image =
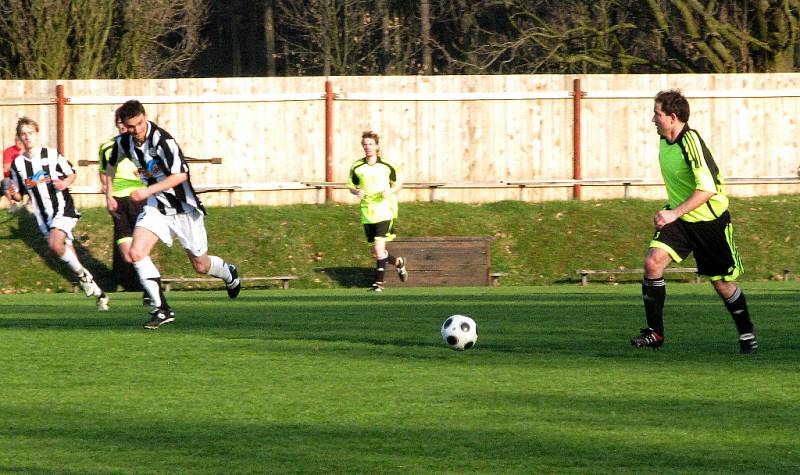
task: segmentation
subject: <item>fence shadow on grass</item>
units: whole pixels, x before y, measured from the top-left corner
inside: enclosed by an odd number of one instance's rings
[[[353,267],[328,267],[326,268],[317,268],[313,270],[319,274],[323,274],[329,278],[337,282],[344,287],[354,287],[358,288],[363,287],[369,287],[374,280],[375,268]]]
[[[41,234],[35,217],[23,208],[17,212],[18,227],[11,227],[10,239],[17,239],[30,247],[50,269],[59,274],[70,283],[76,280],[74,273],[54,254]],[[78,231],[73,231],[75,238],[73,245],[80,261],[93,275],[97,283],[103,289],[112,289],[115,285],[110,268],[104,263],[95,258],[80,242],[81,235]]]

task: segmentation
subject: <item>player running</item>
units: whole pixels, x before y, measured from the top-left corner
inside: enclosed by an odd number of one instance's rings
[[[224,282],[229,298],[237,298],[241,285],[236,266],[225,262],[222,258],[208,254],[208,241],[204,221],[205,209],[196,194],[189,179],[189,169],[179,146],[169,133],[147,119],[144,107],[139,101],[129,100],[119,108],[119,115],[129,133],[117,137],[116,144],[109,158],[106,173],[113,180],[118,163],[125,157],[130,158],[136,166],[140,177],[147,187],[131,192],[131,200],[145,203],[134,229],[129,254],[140,280],[154,307],[149,320],[143,324],[146,329],[156,329],[175,320],[175,314],[168,304],[161,288],[161,275],[149,256],[159,239],[171,247],[174,236],[179,240],[196,272],[219,278]],[[112,213],[117,212],[117,203],[112,194],[112,187],[106,187],[107,209]]]
[[[398,214],[397,192],[402,189],[403,181],[396,167],[382,159],[379,154],[379,137],[377,133],[365,130],[362,134],[361,144],[366,156],[352,163],[350,168],[348,186],[350,193],[360,198],[361,219],[368,243],[373,243],[373,256],[376,260],[375,280],[369,291],[380,292],[384,290],[385,269],[390,262],[394,265],[401,281],[404,282],[409,278],[404,257],[393,257],[387,250],[386,243],[395,239],[394,224]]]
[[[709,150],[697,131],[689,127],[689,103],[680,91],[671,90],[658,93],[655,100],[653,121],[660,136],[659,161],[669,200],[668,206],[654,215],[655,232],[645,259],[642,289],[647,325],[639,334],[631,339],[631,344],[638,348],[660,349],[664,342],[663,310],[666,296],[666,286],[662,272],[672,261],[680,262],[693,252],[697,263],[698,273],[708,277],[734,320],[739,336],[740,353],[748,354],[756,352],[758,345],[744,294],[734,281],[743,271],[733,238],[733,229],[723,182],[720,172]]]
[[[39,139],[39,124],[26,116],[18,119],[16,133],[22,143],[22,153],[15,158],[10,166],[13,199],[18,202],[22,200],[22,193],[29,195],[33,212],[40,230],[45,238],[50,249],[75,273],[84,292],[87,297],[95,297],[98,310],[106,312],[109,308],[109,299],[95,282],[92,275],[80,262],[73,245],[74,236],[72,232],[81,214],[75,209],[69,189],[77,176],[71,164],[54,148],[41,146]]]

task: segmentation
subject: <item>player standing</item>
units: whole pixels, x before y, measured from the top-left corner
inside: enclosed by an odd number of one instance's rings
[[[744,294],[734,281],[743,271],[733,238],[733,230],[722,178],[719,170],[709,150],[697,131],[689,127],[689,103],[679,90],[660,91],[655,98],[653,121],[660,136],[659,161],[669,200],[668,206],[654,216],[655,232],[645,259],[642,289],[647,325],[631,342],[637,348],[649,347],[658,350],[664,343],[663,311],[666,295],[663,271],[672,261],[680,262],[693,252],[697,263],[698,273],[709,277],[717,293],[723,300],[735,323],[739,336],[740,352],[747,354],[756,352],[758,345]]]
[[[130,197],[134,190],[144,188],[144,183],[139,179],[138,170],[131,160],[123,157],[117,164],[114,178],[110,181],[106,173],[108,161],[116,144],[116,136],[101,145],[99,149],[99,177],[103,194],[110,186],[112,198],[116,201],[116,211],[111,214],[114,226],[114,243],[120,256],[114,259],[114,268],[118,281],[128,290],[139,288],[138,279],[129,254],[134,229],[137,218],[142,209],[142,203],[134,201]],[[119,115],[119,108],[115,113],[115,124],[119,136],[128,132]],[[149,298],[145,292],[144,300],[146,305],[150,305]]]
[[[40,230],[47,241],[49,247],[77,276],[86,296],[96,298],[97,308],[102,311],[108,310],[109,299],[95,282],[91,273],[81,264],[72,244],[74,238],[72,231],[81,215],[75,208],[69,190],[77,175],[69,162],[54,148],[39,146],[39,127],[37,122],[27,117],[21,117],[17,123],[17,135],[22,143],[23,153],[15,158],[10,165],[13,200],[22,201],[22,193],[29,195],[32,208]]]
[[[142,285],[153,303],[154,308],[143,327],[157,330],[161,325],[175,321],[175,314],[169,306],[161,289],[161,275],[149,256],[159,239],[170,247],[174,236],[179,240],[196,272],[219,278],[224,282],[229,298],[237,298],[241,285],[236,266],[225,262],[221,257],[208,255],[208,243],[204,220],[205,210],[190,182],[189,169],[179,146],[169,133],[147,118],[143,105],[138,100],[129,100],[119,108],[119,115],[129,133],[118,137],[108,162],[107,175],[113,180],[117,166],[124,157],[129,157],[137,167],[139,175],[146,187],[133,191],[130,198],[135,202],[146,202],[135,226],[129,253]],[[107,209],[114,214],[118,208],[109,186],[106,191]]]
[[[361,143],[365,156],[351,164],[348,185],[350,192],[360,198],[361,219],[368,243],[373,243],[373,256],[376,260],[376,268],[375,281],[369,290],[379,292],[383,291],[386,265],[391,262],[395,266],[401,281],[405,282],[408,277],[404,258],[392,256],[387,249],[386,243],[392,241],[396,236],[394,232],[394,223],[398,214],[398,204],[396,195],[402,187],[403,181],[397,168],[380,157],[379,150],[379,137],[377,133],[365,130],[362,134]]]

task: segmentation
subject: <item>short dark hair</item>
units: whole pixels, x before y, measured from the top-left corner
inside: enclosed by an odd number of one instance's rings
[[[145,110],[142,104],[137,100],[130,100],[121,105],[117,110],[119,117],[123,122],[137,116],[146,114]]]
[[[688,101],[681,91],[676,89],[672,89],[659,92],[655,98],[655,102],[661,104],[661,109],[665,114],[669,115],[674,113],[680,121],[685,123],[688,122],[690,114],[690,109]]]

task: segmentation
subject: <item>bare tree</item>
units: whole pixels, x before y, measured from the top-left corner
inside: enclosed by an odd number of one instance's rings
[[[206,0],[68,0],[57,2],[46,0],[1,0],[0,5],[0,72],[3,77],[33,79],[124,77],[156,77],[186,73],[191,61],[204,45],[198,32],[206,17]]]
[[[276,0],[276,10],[278,22],[281,26],[279,35],[287,47],[290,57],[285,59],[295,65],[299,72],[328,75],[367,74],[375,74],[380,72],[379,54],[380,50],[381,16],[369,8],[374,3],[367,0],[312,0],[305,2],[298,2],[291,0]]]
[[[276,76],[276,60],[275,37],[274,8],[274,0],[265,0],[264,13],[264,22],[265,52],[267,76]]]
[[[431,23],[430,4],[429,0],[420,0],[420,19],[421,31],[422,53],[422,72],[427,75],[433,74],[431,39]]]
[[[2,70],[5,77],[52,79],[69,76],[71,72],[71,54],[69,42],[72,31],[70,3],[58,2],[54,3],[44,0],[4,0],[0,14],[0,35],[3,39],[3,45],[6,50],[2,56]]]
[[[199,33],[207,15],[207,5],[205,0],[127,0],[122,3],[123,19],[116,64],[115,77],[159,77],[184,74],[188,69],[192,60],[205,45]]]
[[[800,0],[739,0],[701,2],[697,0],[648,0],[648,7],[658,27],[654,31],[668,50],[679,70],[691,72],[785,72],[796,70],[798,64],[797,46],[800,41]]]

